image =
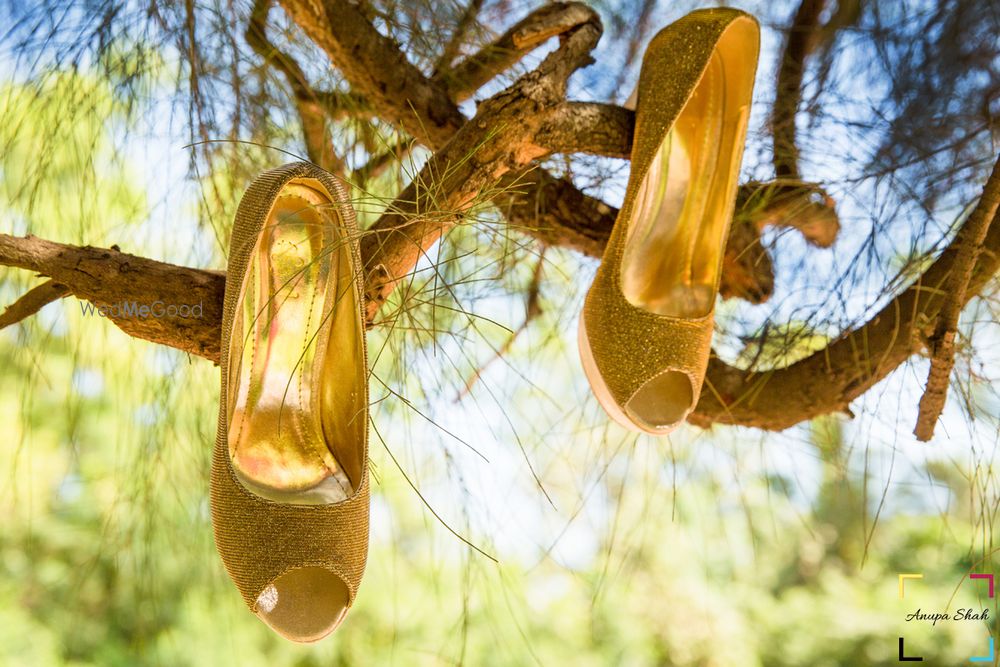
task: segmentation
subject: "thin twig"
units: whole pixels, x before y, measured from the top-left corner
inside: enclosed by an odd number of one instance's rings
[[[544,245],[539,253],[533,273],[531,282],[526,290],[525,311],[525,317],[520,326],[510,334],[502,346],[468,378],[463,388],[455,398],[456,404],[469,394],[486,369],[494,362],[507,354],[517,339],[542,312],[540,300],[540,291],[543,274],[546,247]]]
[[[463,13],[448,43],[443,50],[434,67],[434,75],[450,68],[452,63],[458,55],[462,45],[470,29],[477,19],[483,4],[484,0],[470,0]]]

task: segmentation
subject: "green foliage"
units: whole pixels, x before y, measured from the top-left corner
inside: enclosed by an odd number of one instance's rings
[[[112,138],[129,128],[127,102],[116,98],[106,82],[76,73],[56,72],[43,80],[26,84],[8,84],[0,88],[0,114],[4,119],[0,132],[0,145],[3,155],[3,177],[0,181],[0,196],[5,203],[6,214],[31,220],[31,231],[40,235],[60,234],[66,241],[83,241],[97,227],[112,229],[116,226],[144,220],[148,214],[143,189],[128,178],[129,167],[116,152]]]

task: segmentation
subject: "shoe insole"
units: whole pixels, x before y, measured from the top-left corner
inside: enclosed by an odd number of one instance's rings
[[[701,80],[660,146],[638,191],[629,224],[621,275],[623,291],[629,303],[660,315],[682,318],[696,318],[709,314],[714,305],[733,202],[733,188],[737,177],[748,105],[749,82],[743,81],[748,77],[728,76],[722,49],[717,49],[712,55]]]
[[[338,215],[326,195],[304,183],[292,182],[283,189],[265,224],[250,261],[231,345],[242,344],[241,354],[230,354],[237,366],[230,370],[235,386],[229,437],[230,456],[238,479],[250,492],[283,503],[318,504],[338,502],[351,496],[361,476],[360,471],[365,423],[363,382],[365,371],[359,344],[359,316],[348,245]]]

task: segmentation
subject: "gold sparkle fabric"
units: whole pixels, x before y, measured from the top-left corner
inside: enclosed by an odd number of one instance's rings
[[[266,172],[254,180],[240,202],[232,233],[223,314],[220,367],[222,374],[218,431],[212,459],[210,501],[216,546],[228,573],[251,611],[258,612],[259,598],[274,580],[292,571],[314,566],[334,572],[347,586],[350,602],[354,601],[366,564],[369,530],[369,489],[366,424],[362,441],[356,444],[361,456],[361,479],[352,496],[333,504],[284,504],[266,499],[248,491],[238,480],[232,466],[227,436],[232,402],[230,368],[231,340],[236,315],[240,312],[241,285],[265,222],[284,187],[293,182],[318,183],[327,194],[337,215],[327,216],[343,224],[342,237],[350,242],[359,324],[363,327],[362,274],[355,217],[344,187],[319,168],[307,163],[295,163]],[[359,364],[367,365],[362,329]],[[367,405],[367,383],[363,404]],[[360,416],[343,415],[344,420]]]
[[[626,426],[651,433],[661,432],[630,421],[623,409],[648,381],[671,370],[685,374],[691,381],[693,401],[678,423],[692,410],[700,393],[711,348],[714,319],[714,306],[705,316],[690,318],[664,316],[630,303],[622,290],[622,266],[629,224],[637,205],[637,194],[665,140],[702,77],[721,39],[736,23],[741,21],[739,49],[744,50],[751,90],[759,51],[759,28],[754,17],[735,9],[721,8],[693,12],[662,30],[651,42],[644,57],[637,93],[636,122],[629,180],[624,201],[594,281],[585,300],[581,322],[581,354],[596,394],[610,414]],[[734,176],[725,209],[727,227],[722,242],[728,237],[728,221],[732,216],[736,192]],[[745,122],[737,141],[739,155],[735,156],[736,173],[743,149]],[[721,261],[723,248],[718,248],[717,257],[707,261]]]

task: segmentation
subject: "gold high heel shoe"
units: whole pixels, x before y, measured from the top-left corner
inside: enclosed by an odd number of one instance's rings
[[[685,419],[697,402],[708,361],[714,322],[714,305],[735,197],[759,50],[759,26],[753,17],[735,9],[697,10],[663,29],[651,42],[644,57],[639,83],[630,177],[624,201],[581,315],[579,337],[582,364],[598,400],[613,419],[631,429],[658,435],[667,434]]]
[[[367,466],[368,394],[361,270],[356,223],[344,188],[316,166],[299,162],[264,173],[253,182],[241,200],[232,235],[223,314],[221,366],[222,376],[220,414],[211,475],[211,510],[217,548],[227,570],[250,609],[279,634],[292,641],[316,641],[336,629],[354,600],[368,556],[369,490]]]

